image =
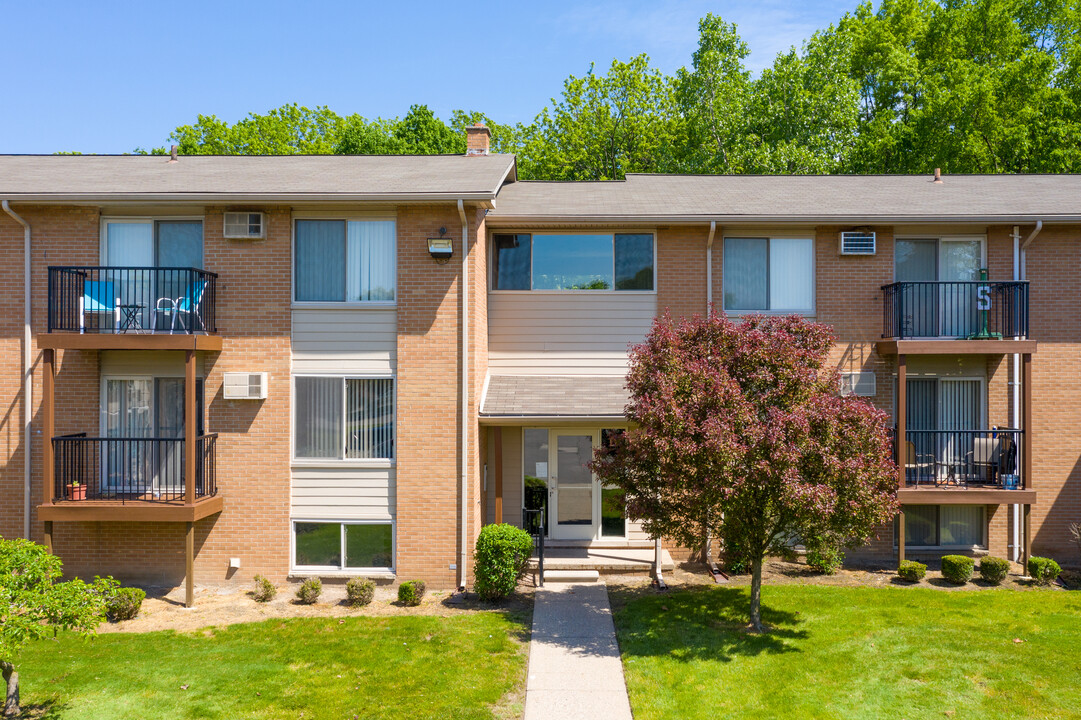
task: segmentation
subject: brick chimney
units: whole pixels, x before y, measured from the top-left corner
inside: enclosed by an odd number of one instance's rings
[[[490,129],[481,122],[466,128],[467,140],[467,145],[466,156],[488,155],[491,135]]]

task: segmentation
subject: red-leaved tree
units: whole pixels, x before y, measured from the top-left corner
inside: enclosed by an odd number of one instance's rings
[[[770,550],[792,537],[833,537],[851,547],[868,542],[875,528],[891,520],[896,511],[896,476],[886,415],[862,399],[838,397],[837,375],[824,367],[834,340],[831,328],[793,316],[752,316],[735,323],[720,315],[673,321],[667,315],[657,320],[645,342],[633,349],[627,383],[631,398],[625,413],[632,427],[607,450],[598,451],[593,466],[602,481],[625,489],[628,515],[653,536],[672,538],[687,547],[697,547],[707,529],[728,548],[736,548],[752,566],[750,621],[757,632],[762,630],[760,610],[762,561]]]

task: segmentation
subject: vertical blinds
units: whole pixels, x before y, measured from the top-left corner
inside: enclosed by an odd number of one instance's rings
[[[395,415],[393,378],[351,379],[339,377],[297,377],[295,381],[296,397],[294,453],[296,458],[329,459],[389,459],[394,457],[394,425]]]

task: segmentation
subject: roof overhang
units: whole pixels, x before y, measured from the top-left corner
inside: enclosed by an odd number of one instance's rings
[[[639,215],[635,214],[601,215],[503,215],[494,212],[485,219],[488,227],[511,227],[553,225],[708,225],[711,221],[721,225],[771,224],[840,225],[858,224],[869,225],[932,224],[985,224],[990,225],[1031,224],[1041,220],[1045,225],[1081,223],[1081,215],[891,215],[887,216],[861,215],[832,216],[828,215],[721,215],[713,214],[691,215]]]

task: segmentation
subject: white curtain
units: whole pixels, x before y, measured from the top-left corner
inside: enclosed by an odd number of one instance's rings
[[[770,309],[776,311],[814,311],[813,281],[814,275],[813,271],[814,265],[813,240],[807,239],[773,238],[770,242]]]
[[[723,278],[724,288],[724,310],[769,310],[769,299],[767,294],[768,274],[769,240],[764,238],[725,238],[724,245]]]
[[[394,221],[350,221],[347,230],[347,301],[392,301],[395,297],[396,275],[396,237]]]

